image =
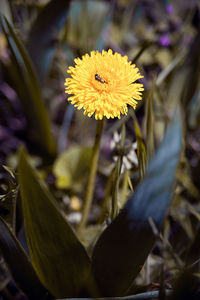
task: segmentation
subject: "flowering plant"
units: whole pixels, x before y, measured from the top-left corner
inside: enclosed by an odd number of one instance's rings
[[[198,79],[200,38],[199,27],[199,8],[194,1],[181,7],[180,3],[167,4],[163,1],[124,1],[99,1],[94,0],[80,1],[53,0],[43,1],[16,1],[0,0],[0,108],[0,159],[2,163],[0,170],[0,251],[2,256],[0,264],[0,294],[2,299],[58,299],[81,298],[92,299],[110,297],[118,299],[163,299],[169,297],[178,300],[187,294],[188,299],[199,299],[199,222],[200,218],[199,195],[199,83]]]

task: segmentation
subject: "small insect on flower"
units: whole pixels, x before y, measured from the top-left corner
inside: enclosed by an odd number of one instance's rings
[[[140,73],[138,68],[130,61],[128,61],[128,57],[114,52],[110,49],[107,51],[102,51],[101,53],[97,51],[93,51],[89,54],[85,54],[82,58],[76,58],[74,67],[70,66],[67,72],[72,76],[67,78],[66,79],[65,84],[66,88],[65,92],[70,95],[68,99],[76,108],[84,110],[84,114],[90,117],[94,114],[96,119],[100,120],[104,118],[113,118],[117,117],[120,119],[122,114],[127,114],[128,110],[128,105],[132,106],[135,110],[138,101],[142,99],[143,84],[136,81],[143,77]]]
[[[107,82],[103,79],[96,73],[95,76],[95,80],[97,80],[101,82],[102,83],[106,83],[107,85]]]

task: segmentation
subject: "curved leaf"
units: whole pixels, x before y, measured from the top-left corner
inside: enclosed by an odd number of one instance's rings
[[[135,114],[133,110],[131,110],[130,113],[133,119],[134,123],[135,132],[137,144],[137,148],[138,166],[140,179],[143,179],[146,170],[147,160],[146,148],[143,136],[137,119]]]
[[[176,169],[182,144],[181,139],[181,132],[180,119],[176,117],[175,121],[169,129],[161,145],[149,166],[145,178],[133,196],[129,200],[122,211],[120,213],[101,235],[94,248],[92,266],[94,275],[101,291],[104,296],[120,296],[124,295],[141,269],[145,261],[155,242],[155,237],[149,222],[150,217],[157,226],[160,227],[167,209],[170,204]]]
[[[28,124],[32,131],[31,133],[31,137],[37,144],[45,154],[54,155],[56,150],[56,146],[52,134],[50,130],[50,123],[49,119],[44,103],[39,85],[32,64],[28,55],[22,43],[15,33],[12,27],[9,23],[4,16],[0,15],[0,20],[3,30],[8,42],[9,49],[11,52],[11,58],[12,64],[9,70],[10,75],[23,107],[26,117],[28,121]]]
[[[73,185],[79,182],[85,175],[85,173],[88,169],[90,165],[92,152],[92,148],[88,147],[72,146],[66,151],[62,153],[61,154],[55,161],[53,167],[53,173],[56,177],[56,185],[60,188],[69,188]]]
[[[39,299],[45,298],[44,297],[47,292],[40,282],[33,268],[29,259],[21,246],[9,228],[0,216],[0,250],[5,259],[6,262],[11,272],[14,279],[21,289],[26,293],[29,298],[34,300]]]
[[[88,275],[90,265],[90,261],[85,249],[79,241],[69,224],[66,221],[56,206],[52,197],[39,181],[32,167],[28,164],[26,156],[23,150],[21,149],[19,159],[19,179],[25,225],[26,235],[31,258],[34,267],[39,278],[46,288],[56,297],[73,297],[78,296]]]
[[[30,31],[28,40],[27,45],[28,50],[37,72],[39,78],[42,83],[46,75],[54,53],[55,45],[58,33],[62,28],[65,22],[68,11],[70,0],[52,0],[46,5],[38,16]]]

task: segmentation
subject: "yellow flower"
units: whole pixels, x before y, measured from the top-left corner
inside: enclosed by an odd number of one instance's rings
[[[104,116],[108,118],[121,117],[121,114],[127,114],[128,109],[127,104],[131,105],[135,109],[138,100],[141,100],[141,93],[144,89],[142,84],[133,82],[142,77],[135,65],[128,61],[128,56],[122,56],[118,53],[113,54],[112,50],[105,51],[103,50],[101,54],[97,51],[92,51],[90,55],[86,54],[81,58],[75,58],[75,67],[69,67],[68,73],[71,75],[71,78],[66,78],[66,93],[72,95],[67,99],[79,109],[84,109],[84,114],[90,117],[94,114],[96,119],[102,119]]]

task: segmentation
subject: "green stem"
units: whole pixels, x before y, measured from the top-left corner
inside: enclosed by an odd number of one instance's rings
[[[121,200],[121,204],[120,202],[121,207],[125,207],[124,206],[127,200],[127,196],[129,185],[129,172],[127,169],[124,174],[123,182],[122,187]]]
[[[117,163],[114,172],[113,178],[112,191],[111,208],[111,212],[110,217],[112,221],[117,215],[119,210],[118,203],[118,191],[119,181],[121,165],[121,162],[122,160],[120,156],[117,161]]]
[[[111,213],[110,215],[112,221],[117,215],[119,211],[118,202],[118,194],[120,175],[121,169],[124,152],[124,147],[126,131],[124,123],[122,126],[121,135],[120,150],[120,154],[118,158],[114,172],[112,190],[111,209]]]
[[[78,228],[78,232],[85,227],[88,217],[89,212],[91,205],[93,196],[95,181],[97,168],[98,158],[99,158],[100,146],[101,138],[103,130],[104,122],[103,120],[98,120],[97,123],[96,133],[91,162],[91,164],[88,181],[86,189],[85,201],[84,201],[82,217],[81,221]]]

